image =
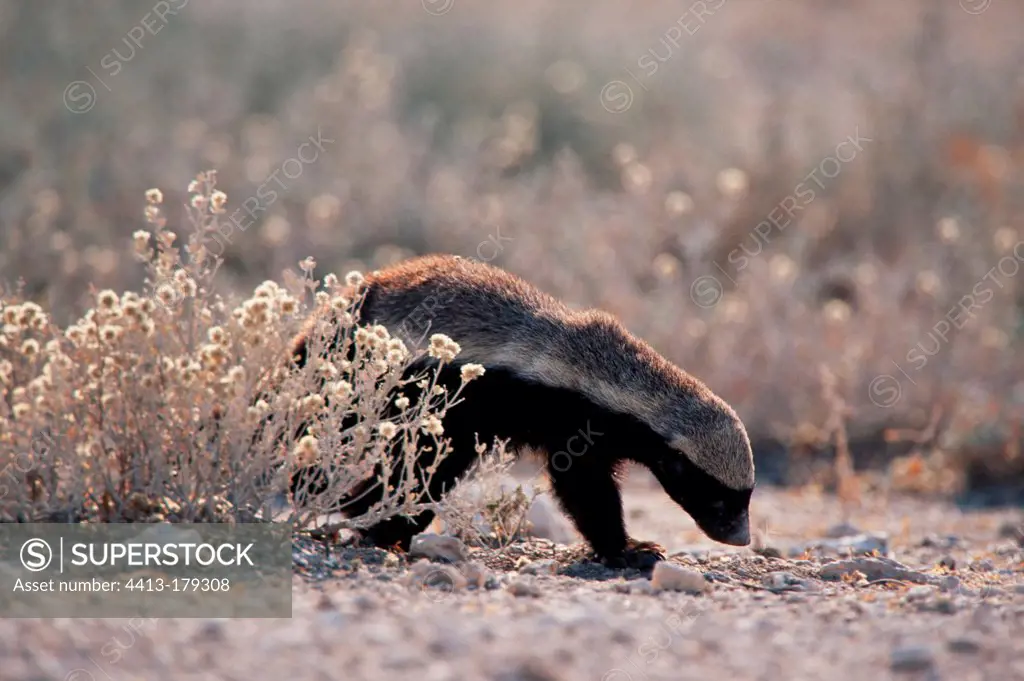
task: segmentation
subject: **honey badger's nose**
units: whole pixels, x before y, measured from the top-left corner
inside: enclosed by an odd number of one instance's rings
[[[729,534],[724,537],[721,541],[726,544],[736,546],[747,546],[750,542],[750,537],[749,524],[745,521],[737,527]]]
[[[731,520],[718,519],[706,525],[705,530],[710,538],[724,544],[736,546],[745,546],[750,543],[749,514],[745,511]]]

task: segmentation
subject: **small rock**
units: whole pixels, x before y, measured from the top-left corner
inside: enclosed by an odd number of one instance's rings
[[[613,586],[616,592],[629,594],[651,594],[654,590],[649,580],[643,578],[620,583]]]
[[[900,672],[912,672],[930,669],[934,663],[934,655],[931,647],[920,645],[911,645],[895,649],[891,652],[890,661],[890,666],[893,671]]]
[[[783,554],[781,550],[776,547],[768,545],[755,547],[753,550],[757,557],[770,558],[782,558]]]
[[[940,559],[938,564],[940,567],[944,567],[950,570],[956,570],[956,562],[953,556],[947,555]]]
[[[423,557],[433,560],[439,560],[454,563],[460,563],[468,560],[468,552],[462,541],[455,537],[449,535],[421,534],[413,537],[410,547],[409,554],[410,558]]]
[[[507,589],[511,594],[517,597],[539,597],[543,594],[538,586],[533,582],[520,579],[515,579],[508,584]]]
[[[881,579],[894,579],[924,584],[931,581],[928,575],[914,570],[894,560],[885,558],[854,558],[827,563],[821,567],[819,575],[822,579],[833,580],[841,579],[845,575],[860,572],[870,581]]]
[[[462,565],[458,568],[466,578],[469,586],[479,588],[483,588],[491,578],[489,570],[484,566],[478,563],[473,562],[469,562]]]
[[[763,577],[762,582],[770,591],[777,593],[788,591],[806,591],[808,587],[808,582],[795,576],[791,572],[771,572]]]
[[[699,571],[662,561],[656,564],[652,574],[651,585],[654,591],[681,591],[693,594],[705,593],[710,587],[703,574]]]
[[[383,558],[382,563],[385,568],[396,568],[400,566],[401,562],[400,558],[396,555],[392,553],[386,552]]]
[[[970,564],[970,569],[977,572],[991,572],[995,570],[994,562],[990,559],[984,559],[975,561]]]
[[[872,554],[876,552],[883,554],[888,553],[888,535],[884,533],[872,533],[870,534],[859,534],[811,542],[791,548],[789,552],[791,557],[799,556],[808,551],[812,551],[832,555],[859,555]]]
[[[981,650],[981,644],[976,637],[966,635],[953,638],[947,641],[947,647],[951,652],[958,653],[975,653]]]
[[[457,591],[464,588],[468,585],[468,581],[461,571],[450,565],[436,565],[426,560],[416,561],[411,570],[410,583],[422,590],[429,588],[434,588],[446,591]]]
[[[941,590],[946,593],[958,592],[961,588],[961,580],[957,577],[953,575],[948,575],[941,578],[938,583]]]
[[[522,574],[535,575],[544,574],[555,575],[560,567],[556,560],[547,559],[527,563],[520,567],[518,571]]]
[[[915,601],[924,600],[930,597],[934,593],[934,589],[929,586],[922,585],[910,588],[906,593],[906,598],[911,601]]]

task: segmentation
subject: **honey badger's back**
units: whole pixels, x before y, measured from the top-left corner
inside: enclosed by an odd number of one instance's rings
[[[521,364],[523,347],[555,343],[570,312],[563,304],[504,271],[455,256],[431,255],[412,259],[369,276],[366,281],[370,289],[361,315],[363,323],[381,323],[412,346],[435,333],[443,333],[455,339],[464,348],[459,360],[496,364]]]
[[[576,390],[607,408],[635,416],[663,435],[670,436],[676,409],[689,410],[696,399],[719,401],[698,381],[668,362],[647,345],[627,332],[610,314],[595,310],[575,312],[557,300],[504,270],[455,256],[434,255],[415,258],[367,278],[370,289],[361,315],[363,323],[381,323],[413,348],[434,333],[450,335],[463,348],[457,360],[508,369],[521,377],[554,387]]]

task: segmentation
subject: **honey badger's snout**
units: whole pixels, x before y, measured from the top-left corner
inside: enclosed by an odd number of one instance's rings
[[[712,539],[721,543],[736,546],[747,546],[750,542],[749,515],[748,510],[744,510],[739,515],[730,520],[718,519],[708,522],[697,522],[702,530]]]
[[[699,527],[710,539],[725,544],[735,546],[747,546],[750,542],[749,495],[741,493],[733,494],[731,498],[722,499],[699,506],[695,510],[691,504],[691,515]]]

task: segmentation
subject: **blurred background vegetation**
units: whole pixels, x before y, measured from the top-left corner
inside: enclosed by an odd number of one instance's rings
[[[214,168],[231,213],[249,203],[231,234],[209,235],[210,250],[225,257],[216,283],[224,292],[247,291],[313,255],[320,273],[372,269],[421,252],[449,252],[483,259],[513,271],[577,306],[601,306],[736,406],[754,438],[761,480],[843,490],[845,476],[893,489],[987,500],[1019,500],[1024,479],[1020,426],[1024,402],[1022,336],[1024,207],[1019,189],[1024,165],[1024,6],[1003,0],[850,0],[578,2],[243,0],[59,3],[7,0],[0,5],[0,286],[17,287],[65,324],[92,304],[88,286],[139,289],[144,272],[131,257],[133,231],[143,228],[144,191],[159,186],[173,227],[180,224],[186,186],[197,171]],[[801,206],[781,223],[779,206]]]

